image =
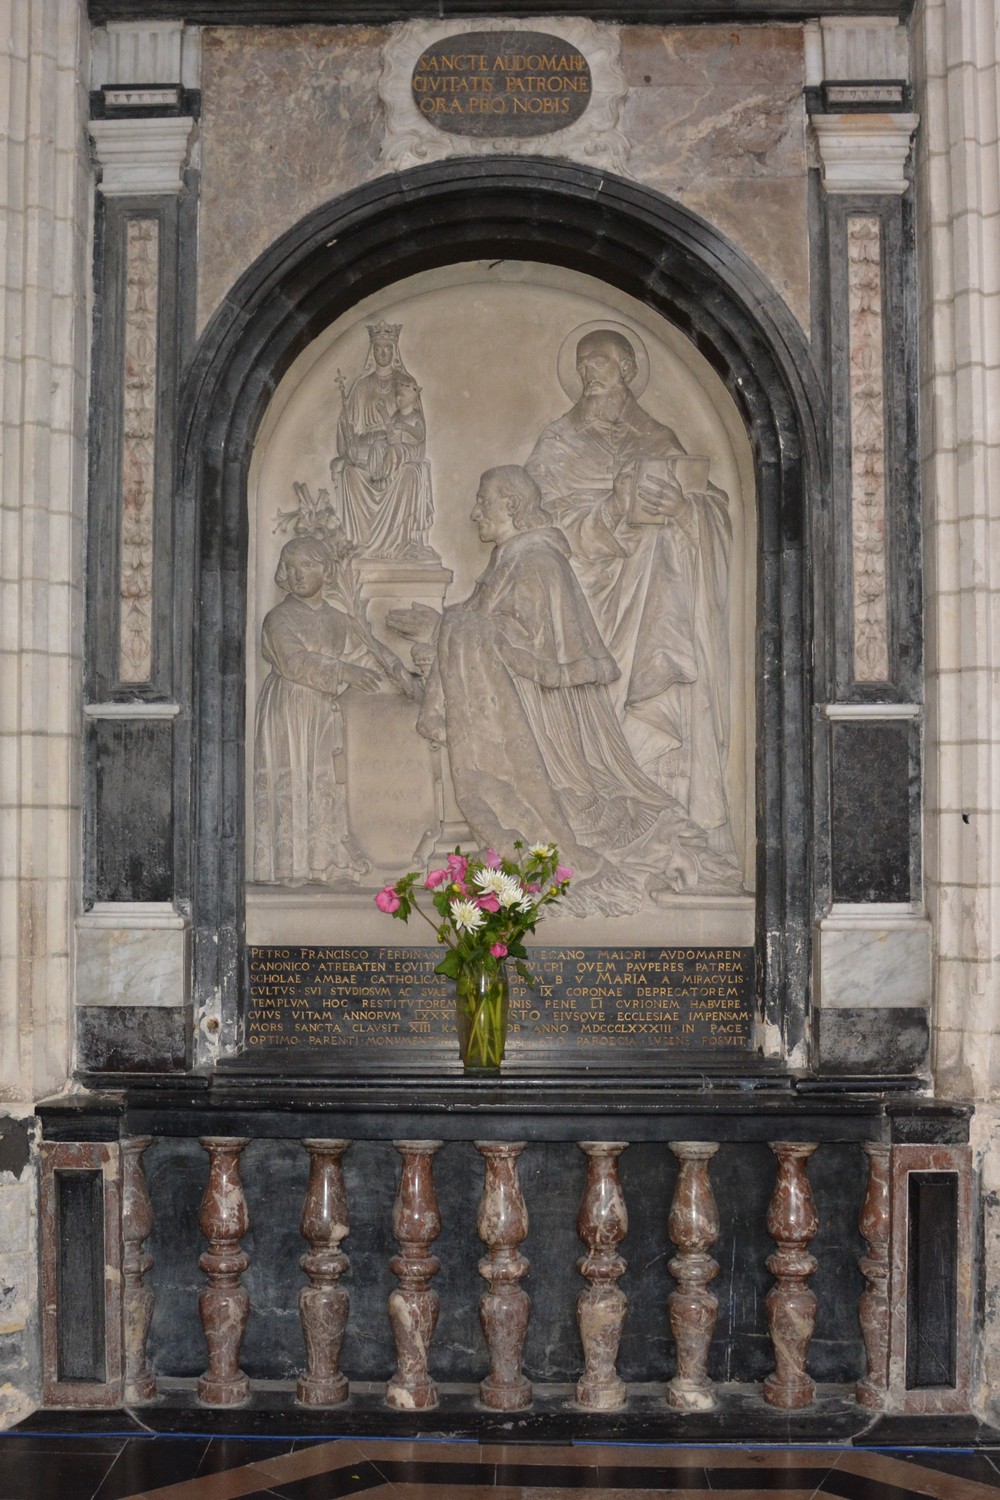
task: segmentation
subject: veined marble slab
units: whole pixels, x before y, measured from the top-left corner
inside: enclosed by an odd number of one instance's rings
[[[135,911],[126,906],[117,917],[105,908],[77,919],[76,993],[78,1006],[138,1006],[168,1008],[183,1007],[187,998],[188,974],[188,934],[184,919],[170,909],[162,911],[147,907]]]
[[[867,1009],[929,1007],[931,988],[931,932],[929,920],[916,916],[879,914],[871,916],[834,916],[818,923],[815,963],[819,1004],[826,1009],[863,1008]]]

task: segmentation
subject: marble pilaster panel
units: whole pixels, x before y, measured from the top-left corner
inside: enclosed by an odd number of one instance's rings
[[[48,1406],[113,1407],[121,1403],[123,1387],[122,1204],[120,1151],[116,1143],[64,1143],[42,1144],[39,1200],[43,1398]]]
[[[892,1147],[890,1212],[892,1231],[889,1273],[890,1312],[887,1409],[893,1413],[926,1414],[968,1412],[971,1400],[976,1268],[971,1150],[968,1146],[901,1145]],[[936,1253],[924,1242],[929,1225],[921,1220],[920,1189],[937,1185],[950,1188],[942,1202],[954,1202],[954,1221],[943,1228],[943,1236]],[[912,1344],[919,1338],[927,1355],[914,1361]],[[924,1297],[914,1281],[919,1275],[925,1284]],[[921,1274],[921,1252],[931,1269]],[[951,1244],[952,1264],[947,1264],[946,1245]],[[911,1179],[916,1179],[917,1195],[911,1196]],[[932,1376],[920,1372],[930,1361]],[[953,1380],[948,1377],[949,1357],[953,1367]],[[935,1202],[931,1212],[937,1218],[939,1205]]]

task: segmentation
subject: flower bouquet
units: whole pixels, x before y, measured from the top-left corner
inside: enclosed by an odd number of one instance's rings
[[[447,856],[445,865],[427,873],[411,872],[385,887],[374,898],[380,910],[406,922],[414,911],[434,928],[439,942],[449,949],[434,970],[455,980],[459,1044],[464,1067],[471,1072],[498,1072],[505,1047],[509,998],[506,963],[512,960],[520,977],[531,988],[534,984],[523,939],[535,931],[541,908],[558,900],[568,888],[574,871],[560,864],[557,848],[540,842],[527,847],[517,839],[514,858],[504,858],[491,848],[482,857],[464,854],[459,848]],[[419,906],[416,895],[418,883],[429,893],[438,917],[437,922]]]

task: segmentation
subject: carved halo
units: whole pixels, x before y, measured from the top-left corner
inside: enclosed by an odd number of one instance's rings
[[[559,381],[565,393],[574,404],[579,400],[582,393],[582,385],[576,367],[576,350],[580,340],[587,334],[599,331],[614,331],[627,338],[635,353],[637,372],[629,388],[633,396],[637,398],[641,396],[647,385],[649,377],[649,359],[646,347],[641,337],[633,327],[608,319],[602,319],[581,324],[572,330],[565,338],[558,354],[557,369]]]

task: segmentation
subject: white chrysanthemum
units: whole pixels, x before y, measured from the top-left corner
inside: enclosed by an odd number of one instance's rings
[[[551,858],[554,852],[553,847],[547,844],[538,843],[530,846],[528,852],[532,856],[540,858]]]
[[[473,879],[475,885],[481,892],[491,892],[498,895],[506,888],[506,883],[512,879],[500,869],[486,867],[476,873]]]
[[[476,930],[482,926],[485,920],[485,913],[471,900],[454,900],[449,903],[452,919],[458,929],[471,932]]]
[[[520,895],[516,903],[517,909],[523,912],[529,912],[535,909],[537,904],[535,895],[526,892]]]

